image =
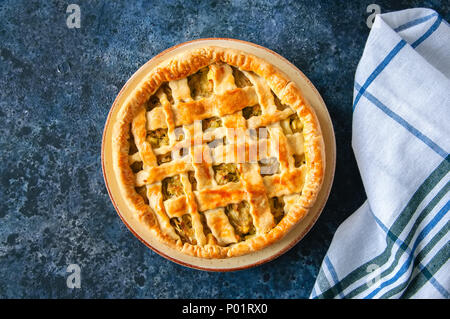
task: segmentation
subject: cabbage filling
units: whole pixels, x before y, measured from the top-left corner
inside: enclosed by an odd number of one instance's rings
[[[147,204],[149,203],[147,195],[147,191],[146,186],[142,186],[140,187],[135,187],[135,191],[142,197],[146,205]]]
[[[237,169],[236,164],[230,163],[225,163],[215,166],[213,166],[213,171],[214,169],[215,176],[214,176],[216,181],[219,185],[223,185],[232,182],[238,182],[239,180],[239,173]]]
[[[181,217],[182,218],[177,217],[170,220],[171,225],[173,226],[176,232],[180,237],[183,242],[188,242],[191,244],[195,245],[196,243],[195,234],[194,230],[192,226],[192,220],[190,215],[186,214]]]
[[[185,147],[181,148],[179,150],[179,155],[181,158],[185,156],[189,155],[189,148]]]
[[[213,81],[208,79],[208,72],[209,70],[207,66],[194,74],[188,77],[188,85],[190,89],[191,93],[191,97],[195,100],[208,97],[213,93]]]
[[[172,152],[168,152],[168,153],[162,155],[158,155],[157,157],[157,161],[158,165],[162,165],[161,164],[170,162],[172,160],[171,153]]]
[[[162,182],[162,188],[163,200],[166,200],[171,198],[180,196],[184,194],[183,187],[179,175],[175,175],[175,176],[165,178]]]
[[[298,133],[302,132],[303,126],[297,114],[295,113],[289,117],[289,121],[291,129],[293,133]]]
[[[294,163],[295,167],[299,167],[307,163],[306,162],[305,154],[299,155],[295,154],[293,155],[294,159]]]
[[[149,99],[145,105],[146,111],[148,112],[152,110],[157,107],[161,106],[161,103],[159,99],[156,95],[152,95]]]
[[[280,124],[283,130],[284,134],[288,135],[291,134],[297,133],[301,133],[303,129],[303,126],[297,114],[294,114],[289,117],[281,121]]]
[[[204,119],[202,122],[202,127],[204,133],[207,129],[213,129],[222,126],[222,120],[218,117],[210,117],[212,118]]]
[[[282,103],[281,101],[273,91],[271,91],[272,95],[273,95],[275,104],[277,108],[277,110],[282,111],[290,106],[287,105]]]
[[[237,204],[231,204],[225,207],[225,212],[231,224],[234,228],[236,233],[241,236],[247,236],[255,234],[255,228],[253,224],[253,219],[250,213],[250,207],[247,201],[243,201]]]
[[[197,181],[195,177],[195,172],[193,171],[188,171],[188,178],[191,184],[191,187],[192,191],[196,191],[197,189]]]
[[[152,148],[158,148],[162,146],[169,145],[169,138],[168,136],[167,129],[159,128],[161,129],[158,129],[153,131],[149,131],[147,137],[148,142],[151,144]]]
[[[284,216],[284,200],[280,197],[273,197],[269,199],[269,204],[272,215],[273,214],[275,221],[276,224],[278,224]]]
[[[131,136],[128,141],[129,141],[129,155],[133,155],[134,153],[138,152],[138,150],[134,140],[133,136]]]
[[[261,159],[258,163],[260,167],[260,174],[264,176],[267,175],[271,175],[280,173],[280,164],[277,158],[273,157],[269,158],[267,158]]]
[[[251,117],[261,115],[262,113],[260,105],[257,104],[257,105],[246,107],[242,110],[243,117],[247,120]]]
[[[237,68],[236,67],[232,67],[232,71],[235,83],[235,84],[238,88],[242,88],[253,85],[250,81],[245,75],[244,73]]]
[[[168,100],[171,104],[174,104],[174,100],[172,95],[172,91],[168,83],[169,82],[165,82],[160,88],[165,94]]]
[[[139,161],[137,161],[130,165],[130,166],[133,172],[133,173],[137,173],[143,169],[143,162]]]

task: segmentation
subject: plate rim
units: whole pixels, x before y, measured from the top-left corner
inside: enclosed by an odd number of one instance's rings
[[[263,46],[247,41],[238,39],[217,37],[219,38],[200,38],[180,43],[164,50],[154,56],[136,70],[128,79],[116,96],[109,110],[104,126],[102,136],[101,154],[102,174],[109,197],[119,217],[131,233],[147,247],[159,255],[177,264],[193,269],[214,272],[229,272],[243,270],[259,266],[269,262],[283,255],[301,241],[310,231],[315,224],[322,213],[330,195],[335,176],[336,160],[336,141],[333,124],[325,102],[319,92],[306,75],[291,62],[276,52]],[[167,54],[180,47],[192,43],[215,40],[230,41],[252,46],[269,52],[282,60],[297,72],[314,92],[325,107],[327,117],[331,125],[331,145],[333,150],[331,159],[332,169],[331,179],[327,189],[321,189],[325,194],[324,200],[318,208],[315,216],[300,234],[287,245],[279,251],[269,257],[261,259],[253,263],[241,266],[226,268],[212,268],[194,265],[171,256],[152,246],[138,234],[128,223],[120,211],[114,199],[108,182],[105,164],[105,144],[106,134],[113,111],[117,106],[117,102],[136,74],[148,64],[162,56]]]

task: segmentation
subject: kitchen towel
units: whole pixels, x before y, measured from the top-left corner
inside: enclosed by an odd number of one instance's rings
[[[450,183],[450,26],[435,10],[417,8],[377,15],[355,74],[353,109],[352,145],[368,200],[338,228],[322,264],[310,298],[450,298],[450,237],[449,233]]]

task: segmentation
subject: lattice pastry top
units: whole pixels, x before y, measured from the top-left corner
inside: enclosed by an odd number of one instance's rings
[[[206,258],[222,258],[246,254],[267,246],[280,239],[305,216],[315,200],[321,186],[325,167],[323,142],[319,124],[314,112],[294,83],[288,80],[284,74],[266,61],[244,52],[216,47],[206,47],[184,53],[162,63],[150,72],[121,108],[113,130],[113,151],[114,167],[123,197],[139,219],[160,240],[183,253]]]

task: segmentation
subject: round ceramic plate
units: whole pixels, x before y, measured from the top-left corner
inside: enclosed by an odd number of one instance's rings
[[[231,39],[201,39],[195,41],[187,42],[168,49],[153,58],[145,64],[129,79],[120,92],[110,110],[103,133],[102,150],[102,165],[105,182],[111,199],[119,216],[134,235],[150,248],[162,256],[182,265],[203,270],[216,271],[227,271],[244,269],[256,266],[280,256],[301,240],[314,224],[323,209],[329,194],[334,176],[336,147],[332,123],[324,101],[316,89],[304,74],[288,61],[274,52],[263,47],[248,42]],[[186,50],[197,48],[205,46],[217,46],[241,50],[263,58],[281,70],[294,82],[301,88],[303,93],[314,109],[318,117],[321,127],[325,144],[326,160],[326,170],[323,185],[315,204],[305,218],[282,239],[272,245],[261,250],[247,255],[224,259],[204,259],[183,254],[169,247],[152,237],[146,227],[137,220],[122,198],[119,189],[112,165],[112,127],[121,105],[144,77],[153,68],[162,61]]]

